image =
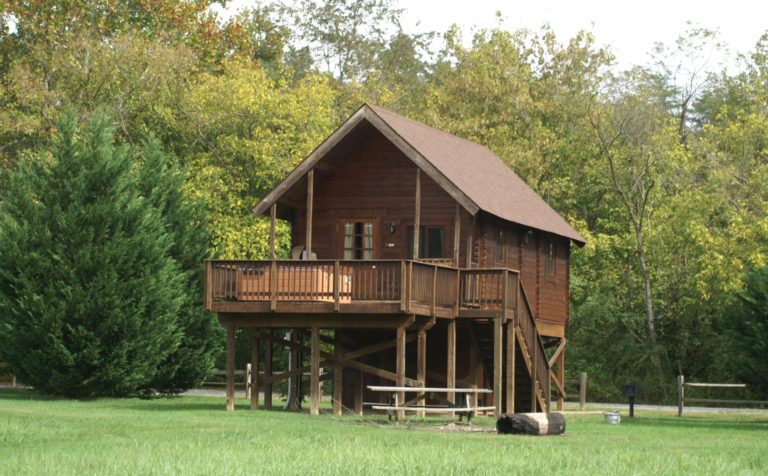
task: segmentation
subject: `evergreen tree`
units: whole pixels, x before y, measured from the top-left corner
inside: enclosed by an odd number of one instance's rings
[[[731,307],[730,312],[724,314],[722,321],[726,336],[732,342],[732,348],[729,356],[732,364],[732,368],[737,378],[755,388],[760,395],[768,395],[768,364],[765,357],[768,353],[768,266],[763,266],[746,271],[744,278],[745,288],[739,296],[737,302]]]
[[[182,337],[179,347],[162,362],[155,377],[151,383],[151,387],[164,393],[176,393],[201,383],[213,372],[215,356],[223,347],[223,328],[216,320],[214,315],[205,311],[203,305],[204,281],[204,259],[211,257],[209,251],[211,240],[207,217],[202,200],[190,200],[184,192],[185,174],[175,165],[171,165],[166,155],[162,152],[159,140],[151,137],[144,145],[142,155],[143,163],[139,170],[139,183],[142,193],[163,216],[167,232],[171,239],[170,256],[178,263],[185,288],[179,313],[178,325]]]
[[[144,388],[155,378],[159,364],[177,349],[181,338],[176,322],[185,291],[177,262],[169,255],[172,242],[155,207],[140,194],[130,147],[116,147],[107,117],[98,114],[81,134],[74,113],[66,114],[58,121],[58,131],[51,148],[23,161],[11,172],[7,187],[0,196],[0,346],[11,370],[23,381],[47,393],[73,397],[122,396]]]

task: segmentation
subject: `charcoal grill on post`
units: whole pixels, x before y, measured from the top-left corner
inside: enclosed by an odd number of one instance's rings
[[[629,417],[634,417],[634,402],[636,397],[640,397],[642,392],[641,385],[637,384],[623,384],[621,389],[622,395],[629,398]]]

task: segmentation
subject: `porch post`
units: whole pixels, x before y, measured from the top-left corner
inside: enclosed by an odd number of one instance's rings
[[[448,321],[447,332],[447,350],[446,373],[446,388],[455,388],[456,382],[456,319],[452,319]],[[455,392],[449,392],[446,396],[447,400],[452,403],[455,403]],[[453,417],[454,413],[450,411],[450,416]]]
[[[476,215],[470,218],[467,240],[466,244],[467,250],[465,265],[466,268],[471,268],[472,261],[473,243],[473,237],[476,219]]]
[[[419,246],[420,242],[420,217],[421,195],[421,170],[417,166],[415,197],[415,206],[413,244],[413,259],[418,261],[420,254]]]
[[[494,317],[494,331],[493,364],[494,370],[493,374],[494,384],[493,392],[494,398],[494,407],[495,405],[494,415],[497,419],[501,415],[502,411],[502,327],[502,320],[501,316]]]
[[[506,354],[506,413],[515,413],[515,402],[516,350],[516,339],[514,319],[508,319],[506,326],[506,344],[507,342]]]
[[[258,337],[259,333],[257,329],[251,328],[251,377],[250,400],[250,410],[257,410],[259,405],[259,341]]]
[[[313,197],[314,169],[310,169],[307,175],[307,206],[306,229],[306,241],[305,246],[307,259],[311,259],[312,247],[312,224],[313,202]]]
[[[234,377],[235,371],[234,367],[235,353],[235,327],[231,324],[227,324],[226,365],[226,411],[234,411],[234,396],[235,392],[234,387]]]
[[[311,352],[310,375],[310,415],[319,415],[319,410],[320,391],[319,384],[319,359],[320,355],[319,344],[319,329],[316,325],[311,328]]]
[[[459,268],[460,248],[460,230],[461,208],[458,202],[456,205],[454,227],[454,238],[453,263],[455,267]]]
[[[272,376],[272,348],[273,344],[271,339],[273,331],[270,328],[267,332],[267,337],[265,341],[264,360],[264,376],[267,378]],[[264,384],[264,410],[272,410],[272,382]]]
[[[401,326],[397,328],[396,341],[396,386],[401,387],[405,386],[405,372],[406,338],[406,326]],[[397,404],[402,406],[404,402],[405,392],[401,391],[397,391]],[[404,420],[404,410],[397,410],[397,420]]]
[[[563,348],[557,360],[558,369],[557,374],[558,379],[562,387],[564,387],[564,357],[565,349]],[[563,394],[559,392],[557,402],[557,411],[563,411],[564,399]]]
[[[422,328],[418,330],[417,337],[417,379],[421,384],[422,387],[426,387],[426,330]],[[425,415],[425,411],[419,411],[416,415],[423,418]],[[425,392],[419,392],[418,396],[423,396]],[[422,400],[421,405],[425,404]]]
[[[271,207],[270,238],[269,236],[270,254],[270,259],[274,260],[276,256],[275,249],[276,221],[276,211],[277,203],[275,202]]]

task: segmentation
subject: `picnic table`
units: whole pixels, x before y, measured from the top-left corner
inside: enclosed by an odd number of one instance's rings
[[[389,411],[390,420],[393,412],[404,411],[430,413],[457,413],[461,419],[464,415],[470,421],[475,412],[495,410],[495,406],[485,406],[471,405],[470,396],[480,394],[493,394],[492,390],[481,388],[458,388],[382,386],[368,385],[367,389],[377,392],[385,392],[390,394],[390,404],[376,403],[367,403],[372,409]],[[417,396],[403,402],[398,401],[398,392],[417,393]],[[442,405],[426,405],[422,402],[427,399],[438,400]],[[455,401],[450,401],[442,396],[451,393],[456,395]]]

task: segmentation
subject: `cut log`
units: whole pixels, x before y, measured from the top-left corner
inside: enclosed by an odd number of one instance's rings
[[[551,413],[529,413],[503,414],[498,418],[496,426],[498,433],[507,434],[548,435],[564,434],[566,426],[564,416],[560,413],[553,412]]]

